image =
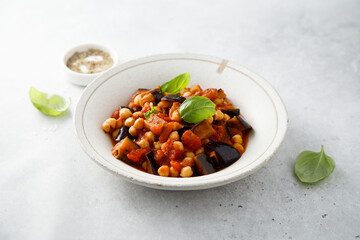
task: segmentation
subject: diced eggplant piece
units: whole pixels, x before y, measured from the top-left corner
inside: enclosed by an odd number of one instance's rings
[[[230,165],[240,158],[241,156],[240,154],[235,148],[228,144],[220,142],[209,142],[205,147],[207,151],[215,151],[218,160],[219,160],[223,163],[225,167],[229,166]]]
[[[121,106],[121,110],[122,108],[126,108],[129,109],[133,114],[135,111],[135,110],[127,106]]]
[[[218,124],[213,124],[212,126],[214,129],[216,133],[217,134],[212,135],[210,138],[211,141],[219,142],[223,142],[231,144],[231,134],[226,124],[227,123],[221,122],[216,123]]]
[[[187,98],[177,95],[167,95],[163,97],[162,96],[161,100],[168,101],[179,102],[181,103],[185,101],[186,99]]]
[[[191,129],[193,133],[194,133],[202,140],[209,137],[215,133],[215,131],[211,125],[207,120],[203,120],[203,121],[197,124]]]
[[[231,118],[235,116],[241,115],[240,114],[240,109],[236,108],[238,109],[231,109],[221,110],[223,113],[229,115],[230,117]]]
[[[248,123],[247,122],[241,115],[237,115],[239,116],[236,116],[227,121],[227,125],[232,128],[235,128],[241,131],[244,131],[252,129],[252,126]]]
[[[120,129],[119,133],[116,138],[115,141],[118,142],[127,137],[128,137],[133,140],[134,139],[136,138],[132,136],[129,132],[129,127],[124,126],[123,125]]]
[[[115,158],[120,159],[129,164],[130,164],[134,163],[127,158],[127,154],[134,150],[139,149],[140,147],[128,137],[126,137],[123,139],[114,146],[113,149],[112,153]]]
[[[204,153],[199,155],[194,158],[194,162],[196,166],[197,171],[199,175],[204,175],[212,173],[216,171],[215,169],[209,161],[209,160],[206,154],[205,155]]]
[[[252,129],[252,126],[240,115],[236,116],[236,117],[242,125],[244,129],[245,130],[241,130],[243,131]]]
[[[143,91],[141,92],[149,91],[151,89],[143,88],[138,88],[138,91]]]
[[[223,164],[217,157],[215,151],[211,151],[213,152],[208,153],[209,160],[213,167],[217,170],[222,169],[220,168],[224,168]]]
[[[158,175],[157,170],[158,170],[158,166],[155,159],[154,154],[152,151],[150,152],[145,155],[148,160],[149,160],[153,174]]]
[[[161,101],[161,99],[163,96],[160,90],[159,89],[155,89],[155,90],[150,93],[153,95],[153,96],[155,100],[156,104]]]

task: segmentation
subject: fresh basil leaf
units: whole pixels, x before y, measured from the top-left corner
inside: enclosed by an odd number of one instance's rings
[[[70,104],[70,97],[68,101],[67,101],[61,96],[54,94],[50,94],[44,93],[39,91],[33,87],[31,87],[29,93],[30,99],[32,103],[38,110],[44,114],[52,116],[57,116],[61,114],[67,110],[69,108]]]
[[[156,113],[156,112],[153,106],[153,103],[150,103],[151,110],[147,111],[144,115],[146,119],[149,119],[151,114]]]
[[[335,161],[331,157],[326,155],[322,146],[320,152],[305,151],[299,154],[296,160],[295,167],[295,173],[300,181],[307,183],[314,183],[323,179],[329,176],[333,171],[335,167]]]
[[[209,99],[205,97],[201,96],[196,96],[188,99],[181,104],[179,108],[180,117],[189,123],[197,123],[214,115],[215,113],[215,104]]]
[[[167,82],[161,85],[161,90],[163,93],[168,92],[168,93],[177,94],[179,93],[181,89],[186,88],[190,80],[190,74],[188,73],[184,73]]]

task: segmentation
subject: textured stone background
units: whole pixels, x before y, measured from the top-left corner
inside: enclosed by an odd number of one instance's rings
[[[1,81],[0,182],[0,239],[356,239],[360,238],[360,146],[360,2],[355,0],[283,1],[159,1],[20,1],[0,0],[0,77]],[[267,165],[251,176],[234,183],[213,189],[189,192],[174,192],[154,190],[129,183],[95,165],[82,150],[74,134],[72,119],[76,103],[84,89],[64,82],[60,61],[62,55],[69,48],[81,42],[100,42],[111,46],[118,51],[121,62],[148,55],[173,52],[193,52],[217,56],[237,62],[255,71],[272,83],[282,97],[288,110],[290,123],[286,139],[277,153]],[[305,150],[319,151],[322,143],[327,154],[335,159],[337,166],[332,175],[323,181],[313,185],[301,184],[292,173],[296,155]],[[50,118],[39,113],[29,102],[28,93],[30,85],[43,91],[60,93],[72,96],[73,103],[68,113],[58,118]]]

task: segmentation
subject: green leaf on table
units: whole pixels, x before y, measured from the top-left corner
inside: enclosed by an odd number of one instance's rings
[[[296,160],[295,167],[295,173],[299,179],[301,181],[305,183],[314,183],[323,179],[329,176],[333,171],[335,167],[335,161],[329,156],[325,154],[323,145],[320,152],[305,151],[299,154]]]
[[[195,96],[190,98],[185,101],[180,105],[179,110],[180,117],[189,123],[197,123],[214,115],[215,113],[215,104],[208,98],[201,96]]]
[[[52,116],[57,116],[61,114],[66,111],[69,107],[71,102],[70,99],[67,101],[61,96],[54,94],[50,94],[44,93],[39,91],[33,87],[30,87],[30,91],[29,93],[30,99],[32,103],[38,110],[44,114]]]
[[[188,73],[184,73],[180,75],[169,81],[165,83],[160,86],[161,90],[164,94],[166,92],[168,93],[177,94],[184,88],[186,88],[190,80],[190,74]]]

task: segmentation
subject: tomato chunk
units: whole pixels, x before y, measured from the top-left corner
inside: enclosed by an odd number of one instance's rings
[[[174,143],[175,141],[172,139],[168,139],[168,141],[163,144],[162,148],[166,156],[170,161],[173,160],[182,160],[184,155],[184,151],[177,148]]]
[[[146,102],[143,107],[141,111],[143,113],[147,113],[145,112],[151,111],[151,107],[149,102]]]
[[[117,119],[119,118],[120,107],[118,107],[113,113],[111,117]]]
[[[201,146],[201,142],[200,138],[196,135],[190,130],[188,130],[184,132],[181,139],[185,147],[192,151],[194,151],[200,148]]]
[[[145,155],[147,152],[147,150],[145,149],[138,149],[131,151],[128,155],[127,153],[127,158],[136,163],[140,161],[140,160],[144,160]]]
[[[180,162],[181,161],[170,161],[170,165],[176,170],[180,172],[182,168],[182,166]]]
[[[214,88],[207,88],[209,89],[205,89],[202,93],[201,95],[208,98],[213,101],[215,99],[220,98],[218,92],[218,90]]]
[[[169,136],[172,131],[173,128],[171,124],[165,123],[164,126],[163,130],[162,130],[159,138],[159,142],[162,143],[166,142]]]
[[[210,138],[211,141],[220,142],[229,143],[227,144],[232,144],[230,135],[229,134],[228,130],[227,130],[225,125],[215,125],[211,126],[215,129],[215,132]]]
[[[157,125],[153,125],[150,129],[154,134],[159,135],[160,135],[163,129],[164,125],[162,124],[155,124]]]

